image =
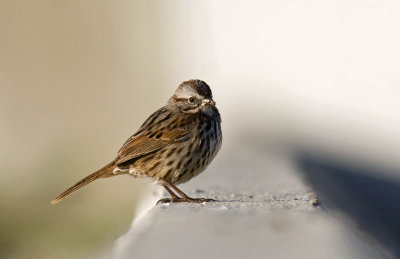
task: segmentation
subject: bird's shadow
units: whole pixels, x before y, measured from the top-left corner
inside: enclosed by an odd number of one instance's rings
[[[400,181],[384,177],[384,175],[395,175],[384,170],[372,169],[352,163],[338,162],[337,158],[331,159],[327,156],[315,155],[305,152],[298,152],[296,158],[297,164],[301,170],[306,181],[311,184],[324,205],[329,209],[338,210],[346,214],[355,222],[358,229],[373,235],[380,245],[388,249],[398,258],[400,258]]]

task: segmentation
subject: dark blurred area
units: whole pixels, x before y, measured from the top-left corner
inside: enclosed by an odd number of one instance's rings
[[[400,257],[400,226],[398,221],[400,217],[400,180],[384,176],[394,174],[385,172],[373,165],[369,167],[358,165],[348,161],[335,159],[326,154],[325,155],[306,152],[299,152],[297,158],[298,164],[304,175],[306,181],[310,183],[327,209],[341,213],[350,218],[353,224],[351,226],[360,231],[369,234],[368,236],[377,240],[381,246],[385,247],[394,254],[396,258]]]

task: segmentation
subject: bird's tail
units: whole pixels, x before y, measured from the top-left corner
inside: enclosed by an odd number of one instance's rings
[[[107,165],[101,169],[95,172],[84,178],[68,189],[61,194],[53,200],[51,202],[52,206],[53,205],[59,202],[68,196],[73,192],[88,184],[97,179],[111,176],[114,168],[114,162],[111,162],[111,163]]]

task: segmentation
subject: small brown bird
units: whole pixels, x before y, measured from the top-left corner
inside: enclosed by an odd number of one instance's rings
[[[166,105],[155,112],[146,120],[136,133],[127,140],[119,151],[117,157],[109,164],[81,180],[54,199],[50,204],[55,204],[73,192],[97,179],[126,174],[130,174],[136,178],[147,178],[155,181],[166,189],[172,198],[161,199],[156,203],[178,202],[201,203],[212,199],[198,198],[191,198],[175,186],[186,182],[201,173],[211,162],[221,147],[222,141],[221,120],[219,112],[215,105],[210,87],[204,82],[200,80],[190,80],[182,83],[177,89]]]

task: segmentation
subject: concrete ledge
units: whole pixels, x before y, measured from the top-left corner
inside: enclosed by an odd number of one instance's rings
[[[238,194],[222,195],[207,195],[222,201],[203,204],[184,204],[162,205],[154,207],[140,220],[134,223],[132,228],[121,240],[115,256],[119,258],[380,258],[381,254],[371,248],[369,244],[362,240],[353,231],[336,219],[327,215],[321,208],[313,205],[315,197],[311,192],[303,194],[259,194],[251,198]],[[229,200],[233,195],[235,200]]]
[[[243,163],[234,157],[230,157],[209,169],[206,174],[181,187],[189,196],[212,198],[219,201],[201,204],[166,204],[155,206],[156,201],[161,197],[154,197],[145,202],[146,208],[137,216],[128,233],[119,239],[115,251],[114,258],[284,258],[388,258],[392,257],[373,238],[358,231],[346,217],[337,212],[328,210],[318,201],[308,185],[304,184],[289,157],[273,154],[267,154],[266,159],[254,160],[252,173],[243,173]],[[223,172],[218,168],[228,168],[229,165],[233,170]],[[276,172],[271,168],[282,169]],[[237,161],[233,166],[231,161]]]

